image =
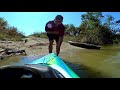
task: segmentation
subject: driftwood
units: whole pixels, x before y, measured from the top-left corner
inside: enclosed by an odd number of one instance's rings
[[[100,49],[101,47],[101,46],[90,44],[82,43],[70,41],[67,42],[70,43],[72,45],[79,47],[90,49]]]
[[[26,51],[24,50],[15,50],[6,48],[6,49],[0,51],[0,59],[2,59],[9,56],[20,55],[26,55]]]

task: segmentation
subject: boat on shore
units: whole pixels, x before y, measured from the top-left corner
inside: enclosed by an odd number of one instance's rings
[[[82,43],[70,41],[67,42],[71,45],[73,45],[79,47],[85,48],[88,49],[100,49],[101,47],[101,46],[90,44]]]

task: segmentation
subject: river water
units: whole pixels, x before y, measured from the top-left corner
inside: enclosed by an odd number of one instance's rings
[[[65,53],[63,54],[65,55],[62,55],[61,59],[64,60],[67,65],[77,74],[82,78],[119,78],[120,76],[120,45],[108,45],[104,46],[101,46],[103,47],[99,50],[89,49],[79,49],[69,50],[69,52]],[[32,56],[20,56],[10,57],[6,59],[1,60],[0,62],[0,66],[14,64],[24,64],[30,62],[43,56],[44,55],[34,56],[30,55]]]
[[[98,77],[103,78],[101,77],[106,78],[119,78],[120,76],[120,45],[108,45],[104,46],[101,46],[103,47],[99,50],[88,49],[72,50],[68,52],[70,54],[66,54],[65,61],[70,61],[68,62],[79,64],[81,67],[82,65],[83,70],[87,71],[88,75],[88,77]]]

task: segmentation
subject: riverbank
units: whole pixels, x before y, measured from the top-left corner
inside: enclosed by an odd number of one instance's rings
[[[1,52],[5,50],[5,49],[18,50],[25,50],[27,56],[32,55],[44,55],[48,54],[48,46],[49,42],[48,39],[35,37],[29,37],[24,39],[27,39],[27,42],[21,41],[14,42],[12,41],[0,41],[0,50]],[[68,54],[70,50],[77,49],[83,49],[78,47],[73,46],[66,42],[63,42],[61,46],[61,52],[59,56],[63,57],[62,56],[62,55],[68,52]],[[53,52],[56,53],[56,44],[54,41],[53,48]],[[2,57],[2,53],[0,53],[0,54]]]

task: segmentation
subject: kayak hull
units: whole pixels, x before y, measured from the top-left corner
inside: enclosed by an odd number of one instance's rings
[[[44,64],[51,67],[59,72],[66,78],[81,78],[71,69],[69,69],[71,68],[67,66],[62,60],[62,59],[59,58],[56,54],[52,53],[49,54],[44,56],[43,57],[29,63],[27,64]]]

